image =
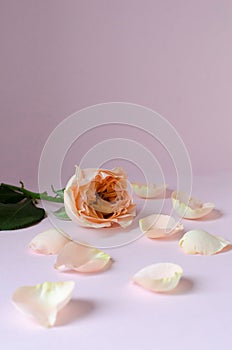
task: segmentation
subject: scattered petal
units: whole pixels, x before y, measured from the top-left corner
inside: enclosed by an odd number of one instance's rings
[[[159,196],[164,193],[168,185],[164,184],[159,185],[151,184],[145,185],[147,184],[132,183],[132,188],[136,195],[142,198],[147,198],[147,199],[151,198],[155,198]]]
[[[229,245],[231,245],[231,243],[218,236],[214,236],[207,232],[203,230],[192,230],[185,233],[185,234],[179,242],[180,247],[184,250],[185,253],[189,254],[193,254],[212,255],[220,251],[224,248]]]
[[[64,247],[58,256],[55,264],[55,268],[62,271],[73,270],[84,273],[89,273],[98,272],[105,269],[110,266],[111,261],[111,257],[107,254],[100,250],[94,247],[81,244],[74,242],[68,242]]]
[[[183,272],[182,268],[178,265],[171,263],[159,263],[150,265],[142,269],[135,274],[132,279],[139,285],[144,288],[156,292],[166,292],[171,290],[175,288],[178,284]]]
[[[142,232],[149,238],[162,238],[171,236],[180,232],[184,229],[183,225],[175,221],[175,219],[168,215],[154,214],[143,218],[139,220],[139,225]]]
[[[190,198],[184,193],[176,191],[172,193],[172,201],[173,207],[178,214],[180,216],[187,219],[197,219],[205,216],[211,212],[214,208],[216,206],[212,203],[204,203],[204,204],[199,200],[195,198]]]
[[[70,240],[71,239],[67,236],[54,229],[50,229],[48,230],[43,232],[35,236],[32,240],[29,245],[30,248],[37,253],[48,255],[58,254],[61,250]]]
[[[14,293],[12,297],[12,301],[18,310],[29,316],[35,318],[42,326],[47,327],[51,327],[55,324],[58,312],[70,301],[73,290],[75,285],[74,281],[67,281],[63,282],[45,282],[41,284],[37,284],[36,286],[24,286],[17,289]]]

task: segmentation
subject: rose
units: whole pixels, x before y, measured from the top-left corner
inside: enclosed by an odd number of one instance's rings
[[[81,169],[77,166],[75,176],[72,176],[68,182],[64,192],[64,203],[66,212],[71,220],[83,226],[87,226],[95,228],[106,227],[110,227],[114,222],[125,228],[131,224],[136,213],[136,206],[133,202],[130,194],[127,189],[128,185],[127,175],[123,169],[119,167],[110,170],[89,168],[87,169]]]

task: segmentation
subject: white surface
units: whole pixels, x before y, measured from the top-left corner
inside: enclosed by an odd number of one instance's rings
[[[103,273],[94,275],[81,275],[77,273],[60,273],[53,268],[56,256],[42,256],[31,253],[27,247],[31,239],[38,233],[51,227],[47,219],[33,227],[18,231],[0,232],[1,245],[0,250],[0,340],[1,348],[5,350],[23,349],[28,350],[54,347],[58,350],[70,347],[83,350],[88,349],[140,349],[145,346],[149,349],[176,349],[180,350],[211,349],[230,349],[232,338],[231,330],[232,318],[232,281],[231,274],[232,250],[213,256],[192,256],[184,254],[178,244],[178,240],[150,240],[144,237],[135,242],[123,247],[105,250],[116,260],[111,268]],[[17,311],[11,303],[10,298],[16,288],[23,285],[31,285],[46,281],[70,280],[74,280],[76,284],[72,301],[59,315],[56,328],[44,329]],[[214,201],[223,215],[215,220],[190,221],[184,220],[185,229],[201,228],[232,241],[232,216],[230,175],[226,176],[219,176],[212,178],[201,178],[196,181],[194,194],[204,200]],[[156,262],[172,262],[181,265],[184,271],[183,278],[176,290],[169,294],[156,294],[149,292],[130,282],[130,276],[143,267]]]

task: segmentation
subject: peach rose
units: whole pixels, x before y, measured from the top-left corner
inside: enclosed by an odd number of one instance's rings
[[[81,169],[76,166],[76,174],[69,180],[64,193],[64,203],[67,214],[71,220],[83,226],[87,226],[95,228],[106,227],[110,227],[114,222],[125,228],[131,224],[136,213],[136,205],[133,203],[132,198],[127,189],[128,182],[127,175],[122,168],[118,167],[111,170],[89,168],[87,169]]]

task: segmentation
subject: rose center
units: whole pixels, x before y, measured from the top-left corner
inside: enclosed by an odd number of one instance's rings
[[[105,190],[100,192],[96,192],[96,197],[99,198],[103,199],[103,200],[112,203],[110,202],[114,202],[116,201],[118,196],[116,191],[115,190],[111,190],[105,189]]]
[[[114,203],[119,199],[121,198],[122,194],[122,189],[119,182],[116,179],[109,176],[102,181],[100,181],[96,183],[95,192],[96,198],[100,198],[105,201],[112,203]]]

